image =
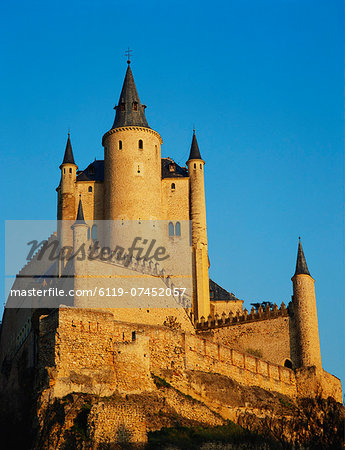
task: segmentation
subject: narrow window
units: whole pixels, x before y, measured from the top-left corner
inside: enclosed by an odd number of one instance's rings
[[[125,111],[125,103],[121,103],[121,108],[120,106],[121,111]]]
[[[175,183],[172,183],[171,186],[171,190],[174,191],[175,189]]]
[[[69,173],[72,173],[72,168],[70,168],[69,171]]]
[[[98,232],[97,225],[93,225],[91,231],[91,239],[95,241],[96,239],[97,241],[98,236]]]
[[[138,143],[138,145],[139,149],[143,149],[143,140],[140,139]]]
[[[175,227],[175,235],[177,236],[181,236],[181,227],[180,222],[176,222]]]
[[[200,169],[202,169],[202,164],[200,164]]]
[[[140,166],[138,165],[137,172],[139,175],[140,171]]]
[[[291,361],[288,359],[286,359],[284,363],[284,366],[288,368],[292,369],[293,366]]]
[[[196,169],[196,163],[194,163],[194,169]]]
[[[92,192],[92,186],[89,186],[88,191],[88,192]]]
[[[65,175],[65,169],[64,167],[63,172]]]
[[[172,222],[169,222],[169,236],[174,236],[174,226]]]
[[[132,341],[135,341],[136,339],[136,332],[134,331],[132,331]]]
[[[138,103],[137,102],[133,102],[133,111],[137,111],[138,109]]]
[[[118,145],[119,150],[122,150],[122,142],[120,139]]]

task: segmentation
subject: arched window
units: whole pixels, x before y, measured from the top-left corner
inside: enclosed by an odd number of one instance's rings
[[[169,236],[174,236],[174,224],[171,222],[169,222]]]
[[[175,183],[172,183],[171,186],[171,190],[175,190]]]
[[[88,192],[92,192],[92,186],[89,186],[88,191]]]
[[[91,239],[95,241],[96,239],[97,241],[98,235],[98,230],[97,225],[93,225],[91,231]]]
[[[119,140],[118,145],[119,150],[122,150],[122,142],[123,141]]]
[[[196,169],[196,163],[194,163],[194,169]]]
[[[292,369],[293,367],[291,360],[287,359],[286,359],[284,363],[284,366],[288,368]]]
[[[69,173],[72,173],[72,168],[70,168],[69,171]]]
[[[143,149],[143,140],[140,139],[138,143],[138,147],[139,149]]]
[[[181,236],[181,227],[180,222],[176,222],[175,227],[175,235],[177,236]]]

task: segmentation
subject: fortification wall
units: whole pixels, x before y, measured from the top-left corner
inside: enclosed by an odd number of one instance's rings
[[[296,383],[293,371],[202,338],[198,336],[163,327],[118,322],[114,321],[112,313],[90,310],[65,308],[59,310],[54,352],[55,367],[50,371],[51,381],[55,396],[60,397],[72,392],[96,393],[100,395],[110,395],[115,391],[127,393],[150,391],[153,387],[150,371],[160,376],[167,370],[174,370],[182,380],[184,370],[194,370],[220,374],[234,379],[243,385],[253,385],[292,396],[296,395]],[[56,322],[53,314],[42,318],[41,333],[42,338],[49,333]]]
[[[271,391],[276,391],[291,396],[295,396],[297,392],[295,376],[292,370],[242,352],[237,351],[221,344],[211,342],[205,339],[201,339],[197,336],[190,335],[186,335],[186,368],[193,370],[200,370],[205,372],[218,373],[234,379],[240,383],[246,385],[255,385]]]
[[[284,365],[285,360],[289,360],[295,363],[295,357],[291,334],[293,333],[292,320],[289,316],[284,316],[255,322],[241,323],[230,327],[218,328],[204,334],[215,342],[228,346],[236,350],[253,354],[280,365]]]

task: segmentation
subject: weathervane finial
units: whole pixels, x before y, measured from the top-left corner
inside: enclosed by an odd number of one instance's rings
[[[131,59],[131,53],[133,52],[128,46],[128,50],[125,51],[125,55],[127,56],[127,64],[129,65],[131,62],[130,57]]]

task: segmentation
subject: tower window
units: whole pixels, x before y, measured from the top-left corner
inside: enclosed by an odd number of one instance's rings
[[[175,183],[172,183],[171,186],[171,190],[174,191],[175,189]]]
[[[181,227],[180,222],[176,222],[175,227],[175,235],[177,236],[181,236]]]
[[[122,142],[123,141],[119,140],[118,145],[119,150],[122,150]]]
[[[169,227],[168,225],[169,229],[169,236],[174,236],[174,224],[171,222],[169,222]]]
[[[200,169],[202,169],[202,164],[200,164]]]
[[[138,164],[137,171],[138,175],[140,172],[140,167]]]
[[[92,192],[92,186],[89,186],[88,191],[88,192]]]
[[[125,111],[125,103],[121,103],[120,108],[121,111]]]
[[[93,225],[91,229],[91,239],[95,241],[96,239],[97,241],[98,235],[98,230],[97,225]]]
[[[293,365],[291,361],[292,360],[286,359],[284,363],[284,366],[290,369],[294,368],[293,367]]]
[[[137,111],[138,109],[138,103],[137,102],[133,102],[133,111]]]
[[[139,149],[143,149],[143,140],[140,139],[138,143],[138,147]]]
[[[69,173],[72,173],[72,168],[70,168],[69,171]]]
[[[194,169],[196,169],[196,163],[194,163]]]
[[[65,169],[64,167],[63,172],[65,175]]]

